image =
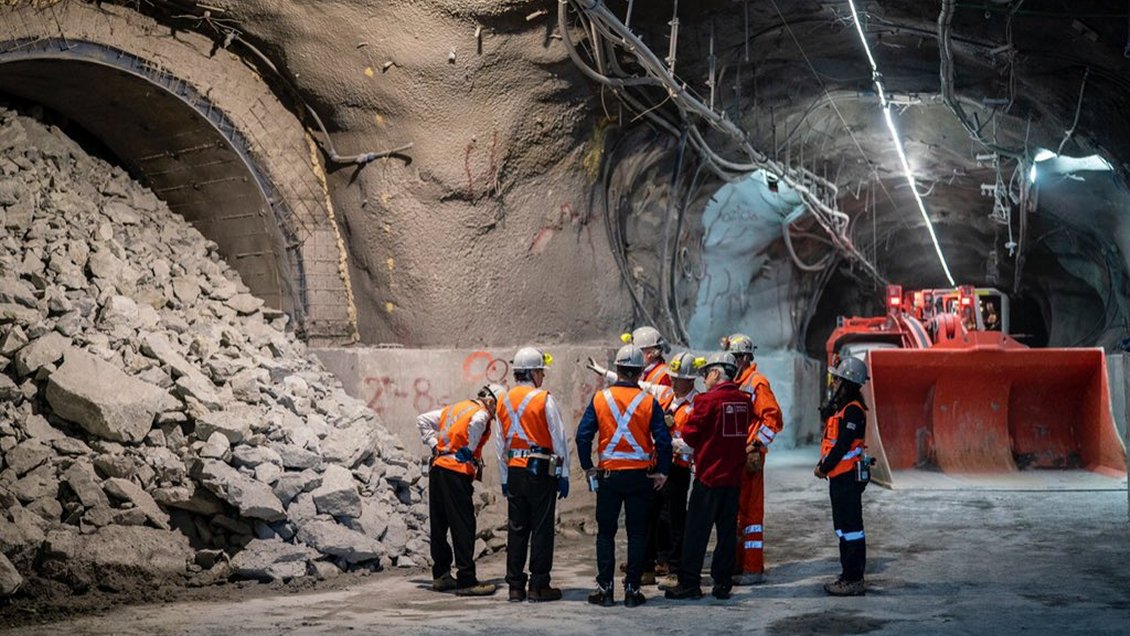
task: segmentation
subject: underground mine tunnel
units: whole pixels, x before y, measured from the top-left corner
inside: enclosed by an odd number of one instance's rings
[[[474,396],[488,382],[514,387],[517,349],[531,344],[553,355],[546,377],[570,439],[605,380],[585,367],[589,358],[610,367],[624,332],[653,325],[674,348],[706,358],[731,334],[749,334],[785,424],[766,459],[765,584],[735,589],[733,602],[762,617],[767,633],[816,633],[839,615],[845,632],[1073,631],[1116,633],[1127,617],[1126,349],[1130,351],[1127,192],[1130,22],[1127,6],[1094,0],[847,1],[413,0],[302,2],[13,0],[0,7],[0,626],[21,634],[69,626],[78,633],[109,631],[282,631],[283,621],[334,631],[516,631],[492,598],[441,605],[432,582],[430,459],[416,417]],[[878,460],[863,505],[872,556],[866,614],[809,593],[837,561],[825,486],[809,475],[820,455],[830,366],[853,356],[867,362],[867,448]],[[594,574],[594,499],[578,460],[570,461],[571,495],[557,502],[555,575],[566,597],[528,627],[556,633],[572,618],[598,629],[604,615],[584,602]],[[480,578],[505,586],[508,509],[494,455],[495,433],[473,496]],[[704,603],[664,617],[679,629],[731,630],[739,623]],[[1029,536],[1034,526],[1068,534],[1060,544]],[[1044,591],[1050,576],[1076,592]],[[656,609],[672,601],[645,585]],[[275,591],[310,591],[292,603]],[[98,616],[119,601],[133,607]]]

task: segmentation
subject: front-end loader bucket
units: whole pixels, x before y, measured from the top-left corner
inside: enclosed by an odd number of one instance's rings
[[[903,478],[931,472],[935,474],[981,476],[1039,469],[1086,471],[1121,480],[1126,472],[1125,448],[1118,435],[1113,417],[1104,356],[1102,349],[1043,349],[977,347],[960,349],[876,350],[868,352],[871,381],[865,386],[869,409],[868,447],[878,461],[873,474],[877,482],[894,488],[911,484],[895,484]]]

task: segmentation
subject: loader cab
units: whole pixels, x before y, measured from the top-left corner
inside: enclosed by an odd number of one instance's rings
[[[1009,335],[1009,307],[1007,295],[994,288],[975,288],[971,286],[962,286],[957,288],[949,288],[926,290],[925,295],[932,300],[925,312],[927,319],[942,314],[950,314],[959,316],[967,331],[992,331]]]

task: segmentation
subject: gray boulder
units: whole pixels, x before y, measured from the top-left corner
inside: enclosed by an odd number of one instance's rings
[[[158,505],[151,495],[129,480],[118,478],[109,478],[103,485],[104,490],[110,495],[119,499],[131,502],[137,510],[140,510],[149,521],[161,529],[169,530],[169,517]]]
[[[343,465],[351,469],[365,459],[372,455],[379,439],[379,432],[377,428],[365,419],[354,423],[350,427],[339,429],[333,429],[322,442],[321,447],[323,458],[327,461]]]
[[[0,599],[15,594],[23,584],[23,578],[4,554],[0,553]]]
[[[155,415],[169,406],[171,397],[160,388],[130,377],[111,364],[76,349],[70,349],[65,353],[63,365],[51,375],[46,392],[48,401],[57,416],[76,423],[93,435],[116,441],[141,442],[151,429]]]
[[[269,486],[245,475],[223,462],[215,460],[205,460],[198,467],[199,477],[203,485],[216,496],[237,508],[242,516],[269,522],[284,520],[287,516],[282,504]]]
[[[277,539],[254,539],[242,550],[232,558],[231,563],[234,575],[238,577],[263,581],[286,580],[307,575],[307,561],[317,555],[305,546],[286,543]]]
[[[26,376],[36,372],[43,366],[57,362],[71,344],[71,340],[56,332],[52,331],[37,339],[21,349],[15,356],[15,365],[19,376]]]
[[[329,465],[323,474],[321,486],[313,491],[314,502],[319,513],[331,515],[337,517],[360,517],[362,512],[361,499],[350,471],[338,465]]]
[[[298,529],[298,539],[324,554],[340,557],[348,563],[353,564],[379,559],[385,553],[380,543],[357,532],[329,520],[313,519],[301,524]]]
[[[62,474],[62,478],[78,498],[81,504],[86,508],[92,508],[97,506],[108,507],[109,502],[102,488],[97,482],[97,477],[92,466],[83,462],[76,462]]]

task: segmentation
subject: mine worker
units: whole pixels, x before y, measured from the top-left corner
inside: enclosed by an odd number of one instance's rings
[[[650,383],[670,386],[671,382],[668,376],[664,356],[670,352],[670,345],[657,329],[649,325],[635,329],[632,333],[626,333],[621,336],[621,340],[626,344],[633,344],[643,351],[645,358],[645,366],[640,380]]]
[[[496,444],[503,494],[508,501],[507,570],[506,580],[509,585],[509,600],[538,602],[560,600],[562,591],[549,585],[553,560],[555,521],[555,498],[565,499],[569,492],[569,454],[563,421],[554,399],[542,386],[547,368],[552,362],[552,356],[534,347],[523,347],[517,351],[512,363],[513,375],[516,384],[499,403],[497,409],[498,427]],[[529,553],[529,578],[524,572]]]
[[[764,518],[765,458],[769,447],[783,427],[781,411],[767,378],[758,371],[754,357],[755,347],[748,335],[738,333],[723,339],[723,348],[733,354],[738,364],[737,385],[749,395],[752,405],[752,421],[746,448],[747,459],[741,482],[738,526],[737,561],[740,573],[734,580],[735,585],[761,584],[764,580]]]
[[[629,344],[620,348],[615,357],[617,382],[594,396],[577,429],[576,442],[581,466],[586,472],[597,497],[596,512],[598,531],[596,542],[597,562],[597,588],[589,595],[588,602],[608,607],[615,603],[612,585],[615,556],[615,539],[621,508],[625,512],[628,549],[624,605],[630,607],[642,605],[646,600],[640,589],[647,530],[647,513],[652,491],[662,488],[667,478],[671,460],[671,440],[660,404],[639,386],[639,380],[645,366],[645,356],[638,346]],[[594,468],[592,458],[592,441],[598,435],[598,465]]]
[[[866,559],[866,543],[862,515],[861,496],[870,478],[870,459],[863,454],[866,425],[866,407],[860,388],[868,380],[866,363],[855,357],[847,356],[834,368],[828,369],[833,378],[831,399],[820,411],[826,418],[821,447],[821,459],[813,471],[817,478],[828,479],[834,529],[838,538],[842,571],[837,580],[825,584],[824,589],[828,594],[836,596],[857,596],[865,594],[864,574]]]
[[[675,586],[674,576],[682,546],[682,537],[686,514],[687,494],[689,489],[692,451],[681,438],[679,431],[689,415],[691,403],[695,394],[695,380],[697,376],[696,358],[688,351],[674,356],[668,366],[668,375],[671,379],[672,386],[641,381],[638,386],[655,397],[662,409],[676,451],[667,483],[652,497],[647,516],[647,540],[641,585],[655,585],[658,576],[667,576],[661,589]],[[590,357],[586,368],[598,373],[610,386],[618,380],[617,374],[603,367]],[[626,573],[626,562],[620,569]]]
[[[683,547],[678,573],[678,585],[664,593],[668,599],[695,599],[702,598],[701,571],[712,526],[716,534],[716,543],[711,568],[714,585],[712,592],[716,599],[730,598],[734,568],[740,483],[746,460],[746,440],[750,429],[752,407],[750,399],[734,381],[737,371],[737,363],[733,355],[727,352],[718,352],[708,357],[702,368],[707,391],[695,397],[692,411],[681,433],[684,440],[694,451],[695,474],[687,514]]]
[[[497,587],[494,583],[480,583],[477,578],[474,557],[476,523],[473,499],[473,482],[481,478],[482,450],[491,433],[490,426],[499,399],[506,391],[498,384],[489,384],[480,390],[475,399],[460,402],[418,415],[417,424],[423,443],[431,449],[429,476],[429,505],[431,554],[433,562],[433,591],[454,591],[457,595],[482,596],[494,594]],[[458,575],[453,579],[450,570],[454,559]],[[446,541],[450,530],[451,545]]]
[[[662,506],[656,519],[653,509],[649,515],[649,525],[658,529],[649,535],[649,560],[659,560],[655,570],[670,574],[660,584],[660,589],[668,589],[677,586],[677,577],[673,574],[678,571],[681,559],[687,512],[687,498],[692,476],[693,450],[682,437],[682,431],[693,410],[693,402],[697,394],[695,383],[699,367],[706,362],[704,358],[695,358],[689,351],[677,355],[670,360],[668,373],[672,380],[672,386],[669,391],[669,399],[661,399],[660,404],[664,408],[665,420],[671,433],[673,453],[672,466],[667,481],[661,491]],[[665,530],[667,535],[665,544],[663,534]],[[665,560],[662,550],[666,547]]]

